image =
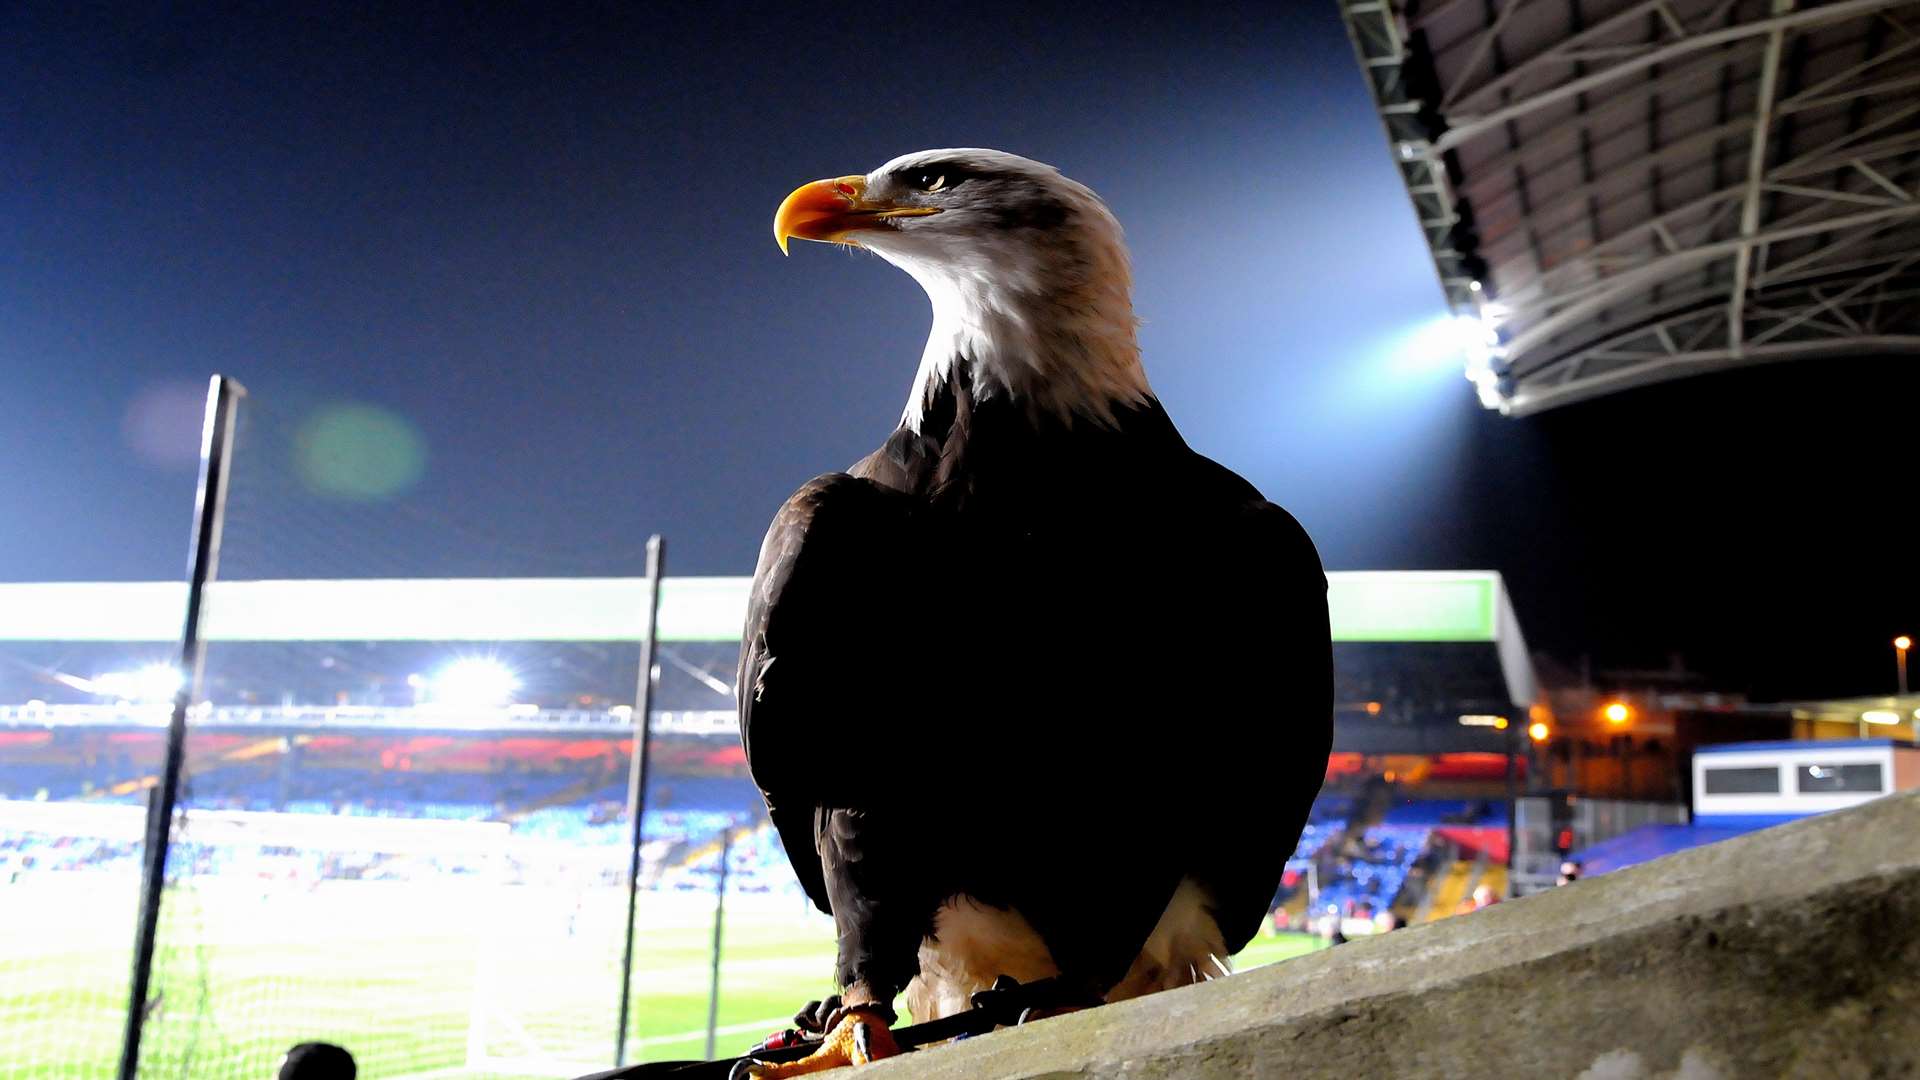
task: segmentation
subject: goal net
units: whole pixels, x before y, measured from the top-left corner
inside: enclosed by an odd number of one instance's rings
[[[465,1065],[481,946],[498,920],[513,878],[506,823],[210,810],[196,810],[175,821],[141,1059],[142,1077],[270,1076],[280,1055],[293,1043],[317,1038],[350,1044],[366,1076],[393,1076]],[[102,949],[103,943],[131,939],[145,808],[126,804],[0,801],[0,836],[43,859],[9,874],[0,983],[36,988],[22,1011],[44,1004],[44,1023],[7,1022],[16,1039],[7,1066],[25,1076],[111,1075],[125,1006],[130,948]],[[91,994],[83,1010],[66,999],[71,985]],[[92,864],[93,873],[70,873],[74,864]]]

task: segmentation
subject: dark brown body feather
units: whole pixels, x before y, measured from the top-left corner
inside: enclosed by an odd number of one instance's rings
[[[959,893],[1023,913],[1065,973],[1101,993],[1123,977],[1183,876],[1206,889],[1230,952],[1255,934],[1323,777],[1331,738],[1331,664],[1324,576],[1312,543],[1294,519],[1229,470],[1189,450],[1157,402],[1121,412],[1115,428],[1037,421],[1005,397],[974,401],[960,365],[931,395],[923,436],[903,428],[851,470],[810,481],[781,508],[768,533],[755,577],[740,666],[740,722],[751,768],[805,890],[839,924],[841,985],[863,980],[885,1001],[917,972],[917,950],[940,903]]]

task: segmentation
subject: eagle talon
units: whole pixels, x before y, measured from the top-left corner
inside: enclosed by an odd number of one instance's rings
[[[806,1057],[792,1062],[774,1063],[747,1058],[736,1063],[729,1074],[730,1080],[779,1080],[851,1065],[862,1065],[901,1053],[889,1029],[889,1023],[880,1010],[865,1005],[841,1009],[838,1020],[822,1040],[819,1047]]]
[[[823,1000],[811,1001],[792,1017],[795,1025],[803,1031],[820,1036],[830,1029],[832,1020],[841,1009],[842,999],[840,995],[833,995]]]
[[[1015,1025],[1025,1025],[1030,1023],[1084,1010],[1091,1006],[1083,1005],[1063,1005],[1043,1007],[1031,1007],[1022,1010]]]

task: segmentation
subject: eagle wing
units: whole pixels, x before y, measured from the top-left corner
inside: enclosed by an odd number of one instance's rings
[[[1222,480],[1243,487],[1247,496],[1217,535],[1218,548],[1204,565],[1199,591],[1222,598],[1215,611],[1200,614],[1218,630],[1194,659],[1197,670],[1222,670],[1230,697],[1217,714],[1227,730],[1215,745],[1251,756],[1216,760],[1215,767],[1228,770],[1206,800],[1210,813],[1233,827],[1194,828],[1192,874],[1211,894],[1213,912],[1229,953],[1240,951],[1259,930],[1323,780],[1332,740],[1333,674],[1326,578],[1315,547],[1296,519],[1225,468],[1207,461]]]
[[[890,774],[890,770],[848,767],[858,749],[845,734],[861,727],[865,708],[891,700],[900,667],[887,631],[898,623],[898,613],[883,610],[885,586],[901,563],[907,516],[904,496],[863,479],[835,472],[809,481],[782,505],[765,537],[751,588],[737,683],[738,718],[751,776],[761,790],[799,881],[823,913],[831,910],[818,850],[817,817],[822,807],[863,805],[876,793],[867,789]]]

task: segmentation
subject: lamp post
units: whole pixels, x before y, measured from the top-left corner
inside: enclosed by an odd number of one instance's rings
[[[1907,668],[1906,660],[1907,652],[1912,647],[1912,637],[1902,634],[1892,640],[1896,653],[1898,677],[1898,693],[1904,696],[1908,693]]]

